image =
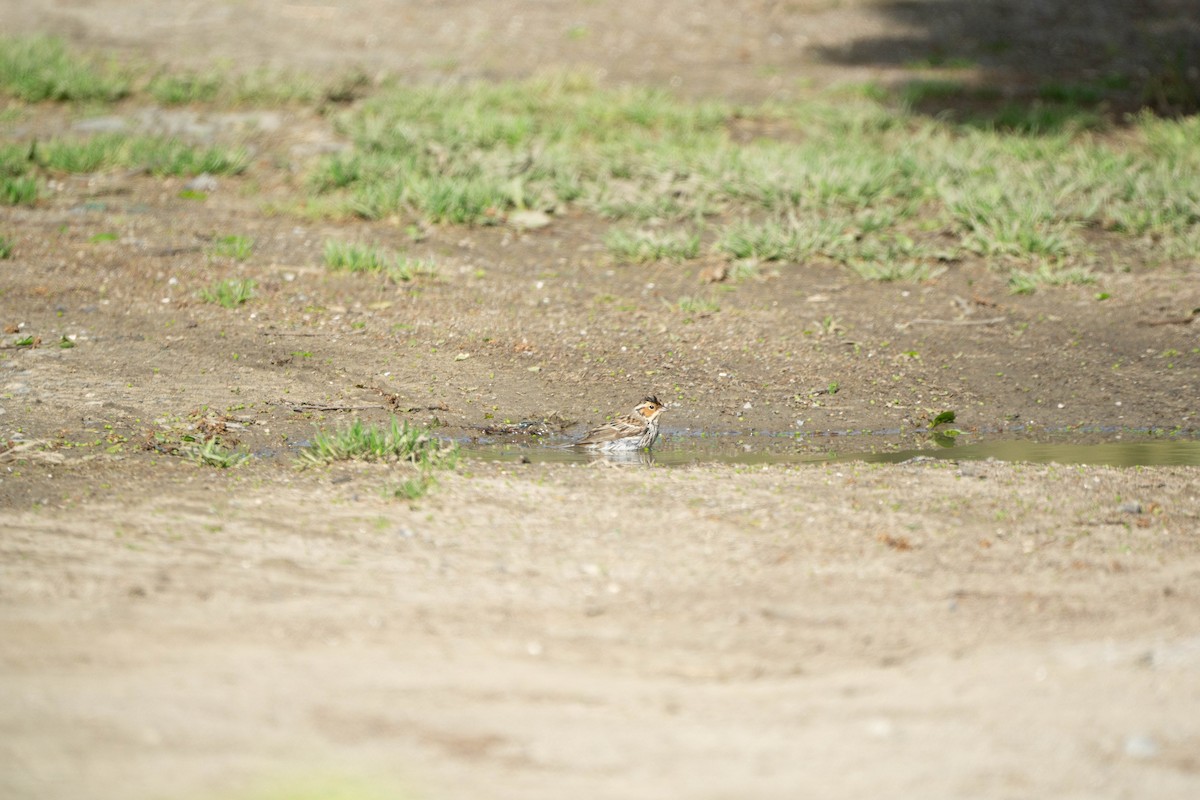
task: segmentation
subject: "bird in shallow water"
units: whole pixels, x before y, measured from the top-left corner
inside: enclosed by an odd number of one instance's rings
[[[621,451],[645,449],[652,447],[659,433],[659,418],[665,407],[656,396],[651,395],[646,397],[628,414],[621,415],[593,429],[585,436],[574,444],[574,446],[603,451]]]

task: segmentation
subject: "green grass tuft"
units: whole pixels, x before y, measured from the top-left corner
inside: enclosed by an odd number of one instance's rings
[[[669,232],[660,232],[641,230],[630,231],[613,227],[605,236],[605,244],[611,254],[621,262],[641,263],[664,260],[679,261],[694,259],[699,255],[701,238],[699,233],[693,233],[685,231]]]
[[[422,276],[435,276],[438,271],[436,263],[431,259],[419,259],[385,250],[372,245],[356,244],[327,240],[325,244],[324,259],[327,268],[333,271],[364,272],[381,272],[397,283],[411,281]]]
[[[423,468],[452,468],[457,461],[458,451],[456,445],[444,443],[427,430],[392,417],[389,423],[381,426],[369,425],[357,420],[331,434],[320,431],[314,434],[311,444],[300,452],[301,463],[312,465],[348,460],[383,461],[407,461]]]
[[[1011,294],[1032,294],[1039,288],[1043,286],[1087,285],[1096,283],[1096,276],[1084,268],[1057,268],[1049,264],[1043,264],[1032,270],[1016,270],[1009,276],[1008,285]]]
[[[386,273],[390,279],[397,283],[412,281],[422,276],[430,277],[438,275],[438,268],[436,262],[431,259],[420,259],[397,255],[386,268]]]
[[[228,309],[233,309],[246,302],[253,297],[257,283],[252,279],[223,279],[215,282],[211,285],[199,291],[197,296],[204,302],[216,304]]]
[[[68,52],[61,39],[46,37],[0,38],[0,93],[28,102],[58,101],[67,102],[115,102],[130,94],[132,87],[131,75],[110,63],[102,63],[94,59],[82,58]]]
[[[36,203],[40,193],[39,184],[36,178],[29,176],[0,176],[0,203],[7,205],[32,205]]]
[[[194,444],[180,449],[180,454],[198,464],[202,466],[209,466],[224,469],[240,466],[250,458],[250,454],[244,451],[230,448],[221,443],[215,436],[202,444]]]
[[[0,260],[6,260],[11,258],[13,254],[13,247],[10,241],[5,237],[0,235]]]
[[[706,315],[718,312],[720,308],[716,302],[707,298],[691,296],[686,296],[679,298],[675,305],[676,309],[686,314]]]
[[[209,256],[217,258],[229,258],[239,262],[247,260],[254,250],[254,239],[237,235],[228,235],[215,238],[209,249]]]
[[[332,271],[366,272],[379,272],[386,269],[391,260],[390,256],[379,248],[369,245],[363,245],[327,240],[325,244],[324,259],[326,266]]]
[[[245,150],[216,147],[197,148],[178,139],[118,134],[104,134],[86,138],[62,138],[39,142],[31,149],[31,160],[42,168],[53,172],[73,174],[88,174],[115,168],[130,168],[141,169],[156,175],[191,176],[202,174],[239,174],[248,165],[248,155]]]
[[[216,70],[205,73],[192,72],[170,73],[160,73],[151,79],[146,90],[155,101],[164,106],[172,106],[202,103],[211,103],[217,100],[226,86],[226,77]]]

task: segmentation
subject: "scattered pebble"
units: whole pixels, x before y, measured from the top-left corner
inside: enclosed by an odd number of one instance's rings
[[[1142,507],[1139,501],[1129,501],[1120,504],[1118,507],[1118,511],[1122,513],[1134,514],[1138,514],[1142,513]]]
[[[1153,737],[1143,734],[1136,734],[1127,737],[1124,744],[1124,752],[1126,756],[1137,759],[1150,759],[1159,755],[1161,747]]]
[[[896,726],[892,721],[884,718],[877,718],[867,722],[867,732],[872,738],[883,739],[892,738],[896,733]]]
[[[545,212],[538,210],[519,210],[512,213],[508,216],[508,223],[515,228],[528,230],[539,229],[548,226],[551,221],[550,216]]]
[[[184,189],[188,191],[210,193],[216,191],[220,185],[217,179],[208,173],[202,173],[189,181],[184,185]]]

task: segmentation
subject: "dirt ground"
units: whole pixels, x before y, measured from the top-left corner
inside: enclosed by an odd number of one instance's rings
[[[792,266],[724,292],[703,286],[698,264],[628,267],[606,257],[598,220],[568,213],[541,230],[432,228],[414,249],[401,224],[321,222],[272,212],[300,190],[294,165],[340,143],[324,118],[300,109],[202,114],[118,107],[116,121],[250,143],[256,158],[243,176],[218,179],[203,203],[178,197],[185,181],[123,174],[63,179],[38,207],[0,210],[15,257],[0,263],[0,320],[43,344],[0,353],[0,508],[0,795],[17,798],[262,797],[302,787],[355,785],[353,797],[475,798],[1016,797],[1197,797],[1200,782],[1200,467],[1117,468],[968,462],[693,467],[467,461],[414,503],[385,497],[400,470],[371,464],[297,471],[288,445],[353,416],[379,421],[393,411],[465,440],[505,422],[546,419],[564,437],[654,391],[672,403],[663,425],[677,447],[703,432],[760,447],[752,434],[905,430],[890,443],[911,447],[928,412],[954,408],[965,431],[1110,432],[1197,428],[1200,325],[1162,324],[1200,306],[1198,266],[1134,266],[1095,285],[1010,296],[1001,278],[968,260],[926,285],[868,283],[833,267]],[[11,32],[45,31],[156,63],[197,67],[212,58],[308,69],[362,66],[422,79],[518,76],[554,64],[603,68],[608,79],[659,82],[689,94],[759,99],[808,83],[897,78],[906,60],[954,42],[991,19],[929,3],[626,3],[119,3],[0,3]],[[320,262],[325,238],[366,239],[437,257],[440,277],[398,287],[363,275],[329,275]],[[153,448],[164,438],[208,427],[265,457],[232,471],[206,469]],[[1044,72],[1103,67],[1071,58],[1132,33],[1066,12]],[[233,312],[196,301],[195,290],[230,274],[257,278],[261,296]],[[1040,40],[1033,32],[1010,51],[983,58],[980,79],[1020,81]],[[4,129],[12,139],[72,129],[80,121],[49,108]],[[244,265],[206,255],[214,235],[252,236],[257,249]],[[713,290],[721,311],[688,317],[671,306],[678,297]],[[842,448],[841,440],[811,435],[790,445],[800,452]],[[1016,31],[1038,4],[1011,4],[1016,18],[979,3]],[[1155,4],[1158,24],[1187,5]],[[1105,20],[1121,22],[1127,4],[1110,3]]]

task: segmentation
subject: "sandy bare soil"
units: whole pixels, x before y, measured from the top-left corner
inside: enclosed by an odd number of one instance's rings
[[[320,245],[329,236],[411,246],[400,225],[332,222],[268,213],[299,188],[289,165],[338,142],[326,119],[300,109],[202,115],[120,108],[122,117],[249,141],[257,155],[246,175],[220,179],[203,204],[178,197],[183,181],[123,174],[67,179],[38,207],[0,210],[15,258],[1,263],[0,322],[42,339],[42,348],[0,350],[0,796],[19,798],[267,797],[279,788],[354,782],[354,797],[482,798],[1019,797],[1197,797],[1200,779],[1200,468],[1072,467],[994,463],[835,464],[783,467],[464,463],[414,503],[387,497],[405,471],[371,464],[297,471],[288,446],[353,415],[380,421],[393,411],[465,440],[504,420],[548,419],[563,437],[653,391],[671,399],[666,432],[680,442],[696,434],[905,429],[892,443],[912,445],[930,409],[955,408],[966,431],[1195,429],[1199,407],[1198,325],[1162,324],[1200,306],[1196,266],[1140,268],[1103,277],[1111,299],[1098,304],[1095,287],[1060,288],[1018,298],[981,265],[963,262],[929,285],[870,284],[830,267],[796,266],[722,294],[720,313],[685,318],[669,302],[700,287],[696,265],[618,266],[604,255],[598,221],[569,213],[542,230],[431,228],[419,248],[443,264],[440,278],[402,286],[324,271]],[[348,49],[367,67],[421,78],[521,75],[550,64],[602,67],[613,80],[651,80],[692,92],[758,99],[794,83],[893,76],[911,50],[981,23],[959,16],[935,29],[886,5],[863,3],[616,3],[101,3],[0,3],[15,32],[48,31],[157,62],[196,66],[213,57],[304,68],[343,67]],[[265,457],[232,471],[204,468],[163,452],[162,439],[209,426]],[[196,301],[195,290],[234,271],[257,278],[261,296],[234,312]],[[242,267],[208,258],[204,246],[226,232],[255,238],[255,255]],[[1064,51],[1098,52],[1105,37],[1071,15]],[[77,121],[48,108],[5,136],[66,130]],[[985,79],[1014,75],[1021,48],[985,62]],[[794,447],[819,452],[837,441],[816,436]]]

